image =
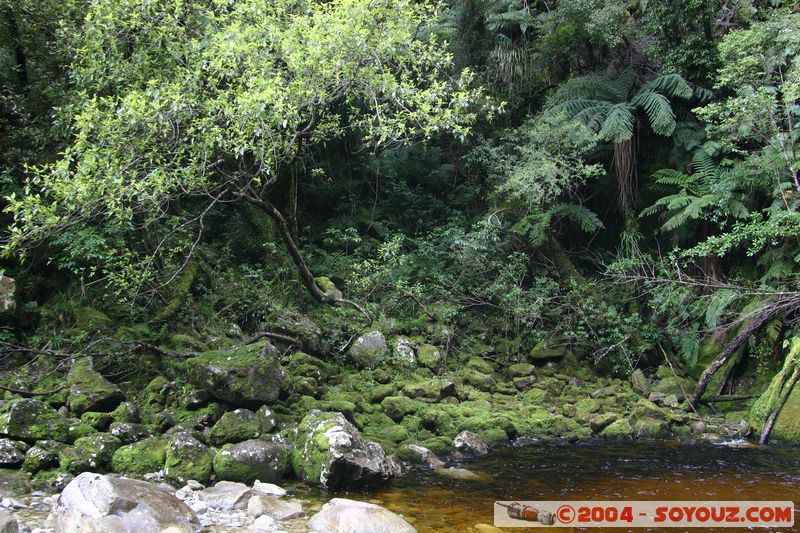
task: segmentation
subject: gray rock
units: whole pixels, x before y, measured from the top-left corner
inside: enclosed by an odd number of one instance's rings
[[[644,396],[648,395],[650,391],[650,385],[648,381],[644,375],[641,369],[637,369],[631,374],[630,379],[631,383],[635,391]]]
[[[312,410],[303,420],[297,430],[297,437],[292,457],[292,463],[296,475],[308,483],[332,489],[357,487],[362,488],[380,484],[400,475],[400,466],[393,457],[387,457],[383,449],[379,444],[363,440],[358,431],[341,413]]]
[[[355,364],[363,368],[371,368],[381,363],[388,352],[386,341],[384,335],[378,331],[372,331],[361,336],[355,341],[349,351],[349,357]]]
[[[18,533],[20,529],[19,524],[16,518],[11,514],[7,512],[0,512],[0,533]]]
[[[276,427],[277,423],[273,412],[265,405],[256,410],[256,414],[261,426],[261,433],[268,433]]]
[[[394,350],[394,355],[398,362],[405,366],[412,367],[416,366],[417,362],[414,346],[412,341],[406,337],[399,336],[395,339]]]
[[[4,438],[0,440],[0,467],[16,467],[22,464],[25,458],[23,450],[21,450],[19,445],[10,439]]]
[[[172,435],[166,452],[165,475],[170,482],[181,483],[186,483],[190,480],[195,480],[200,483],[205,483],[210,479],[213,473],[213,452],[201,442],[190,434],[185,432],[179,432]]]
[[[250,516],[255,517],[266,515],[276,520],[287,520],[304,517],[307,515],[302,508],[302,502],[295,499],[284,499],[277,497],[260,494],[256,494],[251,497],[248,503],[247,511]]]
[[[50,515],[56,530],[62,533],[160,533],[166,531],[177,533],[192,533],[201,527],[194,512],[169,492],[147,482],[122,478],[117,478],[85,472],[79,475],[64,489]]]
[[[48,440],[37,441],[37,444],[27,450],[23,464],[23,469],[29,472],[35,473],[41,470],[58,466],[59,462],[59,453],[68,445],[56,441]]]
[[[340,498],[334,498],[324,505],[317,514],[313,516],[309,522],[310,529],[317,533],[415,533],[416,529],[398,515],[382,507],[369,503]]]
[[[119,422],[113,422],[109,428],[109,433],[114,436],[120,439],[123,444],[130,444],[144,439],[150,436],[151,432],[145,425],[135,423]]]
[[[216,454],[214,458],[214,470],[218,479],[240,482],[250,484],[257,480],[264,480],[268,482],[279,481],[287,471],[289,462],[289,446],[284,443],[255,440],[249,440],[242,442],[223,446]]]
[[[275,531],[276,527],[275,520],[271,517],[266,515],[262,515],[255,520],[250,528],[254,531]]]
[[[454,438],[454,447],[462,453],[481,456],[488,454],[488,447],[481,437],[474,433],[469,431],[463,431]]]
[[[271,483],[264,483],[257,480],[253,485],[253,490],[257,493],[270,496],[281,497],[287,494],[286,490],[279,486]]]
[[[222,510],[242,510],[247,508],[248,502],[252,494],[251,489],[246,485],[242,483],[227,481],[220,481],[213,487],[197,492],[197,496],[211,507]]]
[[[410,444],[404,447],[417,454],[426,465],[433,469],[444,467],[444,462],[440,459],[429,449],[418,445]]]
[[[434,470],[435,474],[440,476],[458,480],[475,481],[485,480],[485,477],[464,468],[454,467],[450,467],[448,468],[438,468]]]

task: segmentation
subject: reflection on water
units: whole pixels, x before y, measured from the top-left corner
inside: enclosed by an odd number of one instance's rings
[[[423,471],[414,471],[384,490],[364,496],[352,495],[348,496],[373,501],[404,515],[422,532],[471,531],[476,523],[492,524],[492,503],[496,500],[537,500],[580,499],[609,500],[626,499],[643,500],[791,500],[800,504],[800,448],[782,447],[759,447],[695,446],[635,443],[637,444],[528,445],[493,449],[491,456],[464,465],[471,470],[488,474],[490,481],[465,481],[439,477]],[[738,529],[726,528],[718,531],[734,532]],[[621,533],[624,527],[612,530]]]

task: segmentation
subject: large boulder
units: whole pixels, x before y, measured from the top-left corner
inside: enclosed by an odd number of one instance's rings
[[[60,467],[64,470],[74,474],[86,471],[103,471],[110,467],[114,453],[122,444],[120,440],[109,434],[101,433],[83,437],[76,440],[74,446],[63,449],[59,454]]]
[[[417,356],[420,364],[432,369],[436,369],[442,364],[444,357],[444,353],[437,347],[430,344],[421,344],[417,350]]]
[[[214,471],[218,479],[251,484],[258,480],[269,482],[280,481],[286,472],[289,464],[289,447],[285,443],[260,440],[248,440],[234,444],[227,444],[217,451],[213,461]]]
[[[70,438],[69,421],[48,405],[38,400],[32,399],[20,399],[3,402],[0,406],[0,433],[11,438],[30,442],[45,439],[49,439],[64,442],[68,442]]]
[[[276,348],[268,342],[247,346],[231,351],[216,351],[204,352],[193,358],[187,360],[188,376],[194,385],[205,390],[217,399],[237,405],[250,406],[259,406],[265,403],[272,403],[277,401],[283,377],[283,373],[279,362],[280,354]]]
[[[357,487],[362,488],[381,484],[400,474],[400,467],[395,459],[387,456],[379,444],[363,440],[358,431],[341,413],[312,410],[303,420],[297,430],[297,437],[292,457],[292,463],[296,475],[308,483],[332,489]]]
[[[114,410],[124,399],[122,391],[115,385],[107,380],[98,372],[94,370],[92,357],[85,357],[74,362],[67,376],[67,382],[69,386],[68,404],[71,411],[78,414],[90,411],[107,412]]]
[[[261,421],[255,413],[247,409],[237,409],[233,411],[227,412],[218,420],[209,433],[208,438],[210,444],[219,446],[224,444],[244,441],[250,439],[256,439],[261,433]]]
[[[466,454],[479,456],[488,455],[488,447],[485,441],[478,435],[469,431],[463,431],[454,438],[454,447],[459,451]]]
[[[374,504],[341,498],[334,498],[327,503],[310,519],[309,524],[310,529],[317,533],[415,533],[416,529],[398,515],[384,508]]]
[[[358,337],[349,350],[349,356],[353,363],[362,368],[371,368],[376,366],[381,363],[388,352],[388,349],[384,335],[379,331],[372,331]]]
[[[62,533],[159,533],[167,531],[174,533],[192,533],[200,528],[200,524],[193,511],[171,493],[159,487],[146,482],[122,478],[116,478],[87,472],[79,475],[64,489],[50,515],[56,530]]]
[[[15,442],[6,438],[0,439],[0,467],[16,467],[20,466],[25,458],[24,452],[25,453],[27,446],[22,445],[22,443]]]
[[[122,446],[115,451],[112,458],[113,470],[118,473],[129,475],[143,476],[143,475],[160,471],[164,467],[166,455],[166,445],[159,439],[155,437],[149,437],[149,438],[130,444]]]
[[[178,432],[173,435],[168,443],[165,460],[165,474],[168,481],[178,484],[183,484],[190,480],[195,480],[201,483],[206,483],[211,477],[213,473],[213,464],[214,454],[208,447],[187,432]]]

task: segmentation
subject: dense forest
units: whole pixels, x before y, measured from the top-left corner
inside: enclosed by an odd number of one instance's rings
[[[14,437],[11,405],[22,400],[68,410],[86,432],[63,440],[98,438],[112,423],[140,424],[161,433],[176,425],[201,430],[211,450],[243,439],[221,435],[220,424],[235,406],[274,414],[274,432],[308,426],[308,411],[343,414],[357,429],[406,461],[417,458],[409,443],[446,455],[459,431],[472,430],[491,444],[518,435],[573,439],[707,435],[715,416],[726,429],[740,420],[754,440],[800,440],[800,334],[797,329],[800,217],[800,7],[794,0],[454,0],[442,3],[400,0],[118,0],[2,0],[0,19],[0,166],[2,257],[3,434]],[[245,384],[198,369],[216,359],[237,361]],[[63,451],[41,474],[94,469]],[[295,449],[289,460],[297,477],[318,482],[321,473],[307,470]],[[605,386],[615,401],[593,406]],[[83,394],[93,384],[114,393]]]

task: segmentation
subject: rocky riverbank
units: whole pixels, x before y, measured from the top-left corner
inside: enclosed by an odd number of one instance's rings
[[[667,439],[711,441],[746,437],[751,433],[747,410],[697,414],[683,399],[694,384],[691,376],[668,366],[634,373],[629,380],[599,376],[567,351],[541,347],[520,363],[502,364],[488,352],[450,354],[421,340],[371,331],[355,339],[344,360],[329,359],[268,342],[201,352],[175,363],[140,389],[113,382],[96,369],[90,356],[76,359],[59,386],[56,379],[37,383],[34,398],[7,391],[0,407],[0,467],[25,471],[34,491],[63,491],[86,473],[107,474],[168,484],[197,516],[199,527],[222,527],[232,522],[249,527],[258,516],[236,507],[220,511],[206,499],[192,499],[195,493],[207,495],[201,487],[235,486],[250,495],[258,483],[281,484],[293,479],[321,489],[365,491],[389,482],[414,465],[435,469],[437,474],[466,480],[477,475],[452,463],[469,456],[487,454],[492,446],[522,437],[544,441]],[[292,332],[312,347],[319,341],[319,332],[310,327]],[[25,385],[18,372],[5,382],[21,388]],[[53,501],[34,497],[28,509]],[[53,363],[41,357],[34,362],[40,367]],[[207,515],[193,506],[208,504]],[[301,530],[309,526],[298,517]]]

